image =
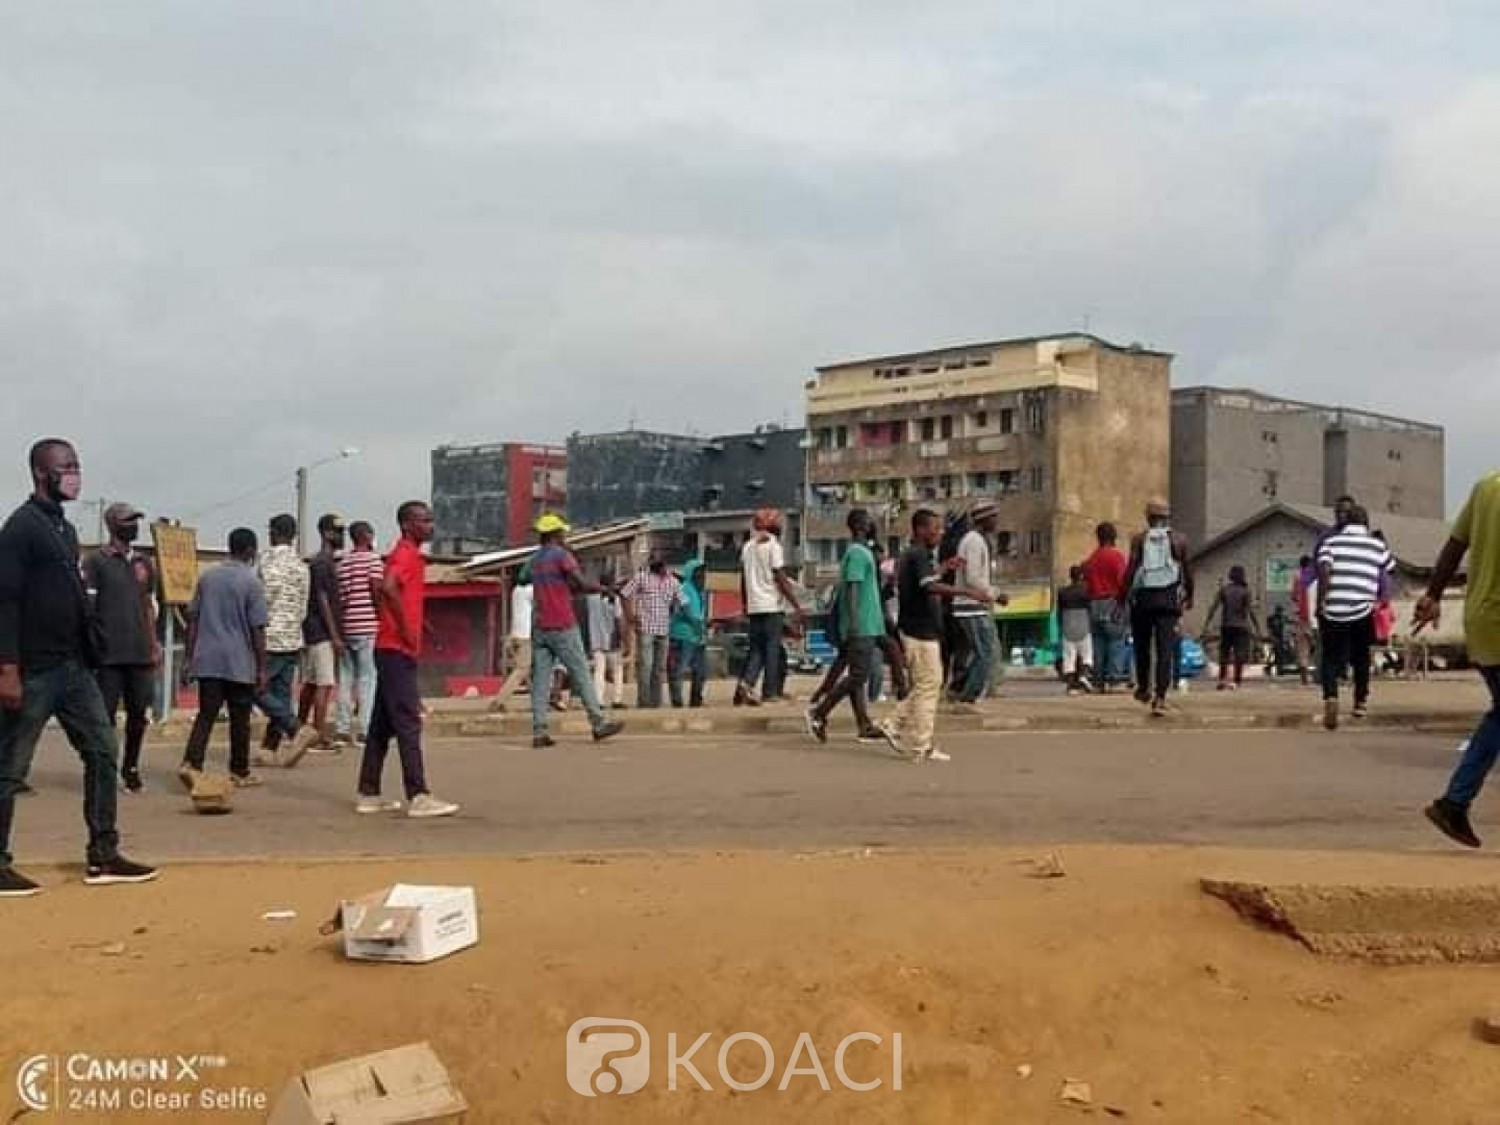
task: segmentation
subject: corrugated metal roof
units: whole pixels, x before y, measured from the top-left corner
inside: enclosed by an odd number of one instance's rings
[[[649,528],[650,521],[642,518],[605,525],[598,528],[576,530],[568,535],[568,547],[576,552],[628,540]],[[460,571],[471,578],[504,570],[525,560],[538,549],[535,544],[506,549],[477,556],[462,565]]]
[[[1447,521],[1374,512],[1371,517],[1371,528],[1383,533],[1397,563],[1409,570],[1420,572],[1430,571],[1449,534]],[[1334,522],[1332,509],[1316,505],[1278,503],[1271,505],[1217,536],[1196,550],[1196,554],[1203,555],[1217,549],[1274,516],[1280,514],[1302,522],[1320,534],[1333,528]]]

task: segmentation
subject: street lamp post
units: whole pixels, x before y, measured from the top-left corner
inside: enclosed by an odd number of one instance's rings
[[[311,470],[327,464],[357,456],[361,451],[356,447],[345,447],[337,454],[296,469],[296,511],[298,552],[303,555],[307,554],[306,533],[308,498],[308,486]]]

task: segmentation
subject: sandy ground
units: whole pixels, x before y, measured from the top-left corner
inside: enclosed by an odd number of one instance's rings
[[[1282,937],[1255,931],[1195,888],[1199,875],[1294,881],[1454,884],[1485,881],[1491,867],[1461,858],[1094,847],[1062,849],[1065,878],[1032,878],[1033,850],[771,852],[177,865],[150,887],[85,889],[74,871],[46,870],[48,894],[0,908],[8,981],[0,1039],[6,1104],[16,1106],[9,1068],[37,1053],[113,1055],[219,1054],[229,1061],[210,1083],[275,1091],[298,1069],[424,1037],[433,1043],[474,1106],[470,1121],[1068,1121],[1077,1119],[1182,1122],[1500,1122],[1500,1049],[1473,1038],[1470,1021],[1500,1006],[1500,969],[1454,966],[1385,969],[1319,959]],[[474,884],[481,900],[483,938],[479,947],[425,967],[351,964],[317,929],[337,898],[396,880]],[[592,1015],[638,1020],[651,1035],[652,1076],[644,1091],[602,1103],[573,1094],[564,1078],[565,1033],[575,1020]],[[763,1034],[777,1055],[771,1084],[750,1094],[728,1091],[715,1062],[723,1038],[739,1030]],[[667,1034],[676,1031],[683,1046],[711,1031],[694,1060],[715,1089],[667,1088]],[[835,1091],[824,1094],[813,1076],[793,1077],[786,1093],[776,1089],[801,1031],[808,1032]],[[883,1038],[850,1051],[851,1079],[885,1079],[874,1093],[841,1090],[832,1063],[838,1041],[861,1030]],[[69,1120],[253,1121],[261,1114],[51,1114]],[[743,1042],[730,1059],[731,1074],[750,1081],[761,1070],[758,1052]],[[1087,1111],[1059,1100],[1065,1078],[1089,1082],[1094,1104]],[[892,1035],[902,1035],[902,1090],[892,1090]],[[296,909],[291,923],[261,922],[264,910]]]

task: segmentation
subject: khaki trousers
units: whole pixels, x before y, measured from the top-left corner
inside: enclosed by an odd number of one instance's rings
[[[891,723],[905,748],[914,755],[927,757],[932,751],[936,717],[943,681],[943,670],[940,643],[936,640],[922,640],[903,635],[902,639],[911,678],[911,687],[908,696],[898,707]]]

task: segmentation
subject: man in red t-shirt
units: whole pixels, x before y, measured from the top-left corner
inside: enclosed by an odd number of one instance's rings
[[[1125,638],[1128,618],[1126,580],[1129,563],[1128,556],[1117,546],[1118,532],[1113,523],[1103,522],[1096,529],[1097,548],[1083,564],[1085,584],[1090,602],[1090,614],[1096,689],[1102,693],[1108,691],[1111,683],[1125,682],[1129,677],[1125,663]]]
[[[397,515],[401,538],[384,563],[384,578],[377,590],[379,620],[375,648],[377,686],[373,710],[369,723],[359,779],[359,797],[355,811],[366,814],[400,810],[402,803],[381,798],[382,773],[391,737],[397,739],[409,818],[448,817],[459,811],[459,805],[435,799],[426,783],[421,742],[423,708],[417,676],[417,660],[422,650],[426,563],[420,547],[434,536],[434,520],[428,504],[410,500],[399,507]]]

